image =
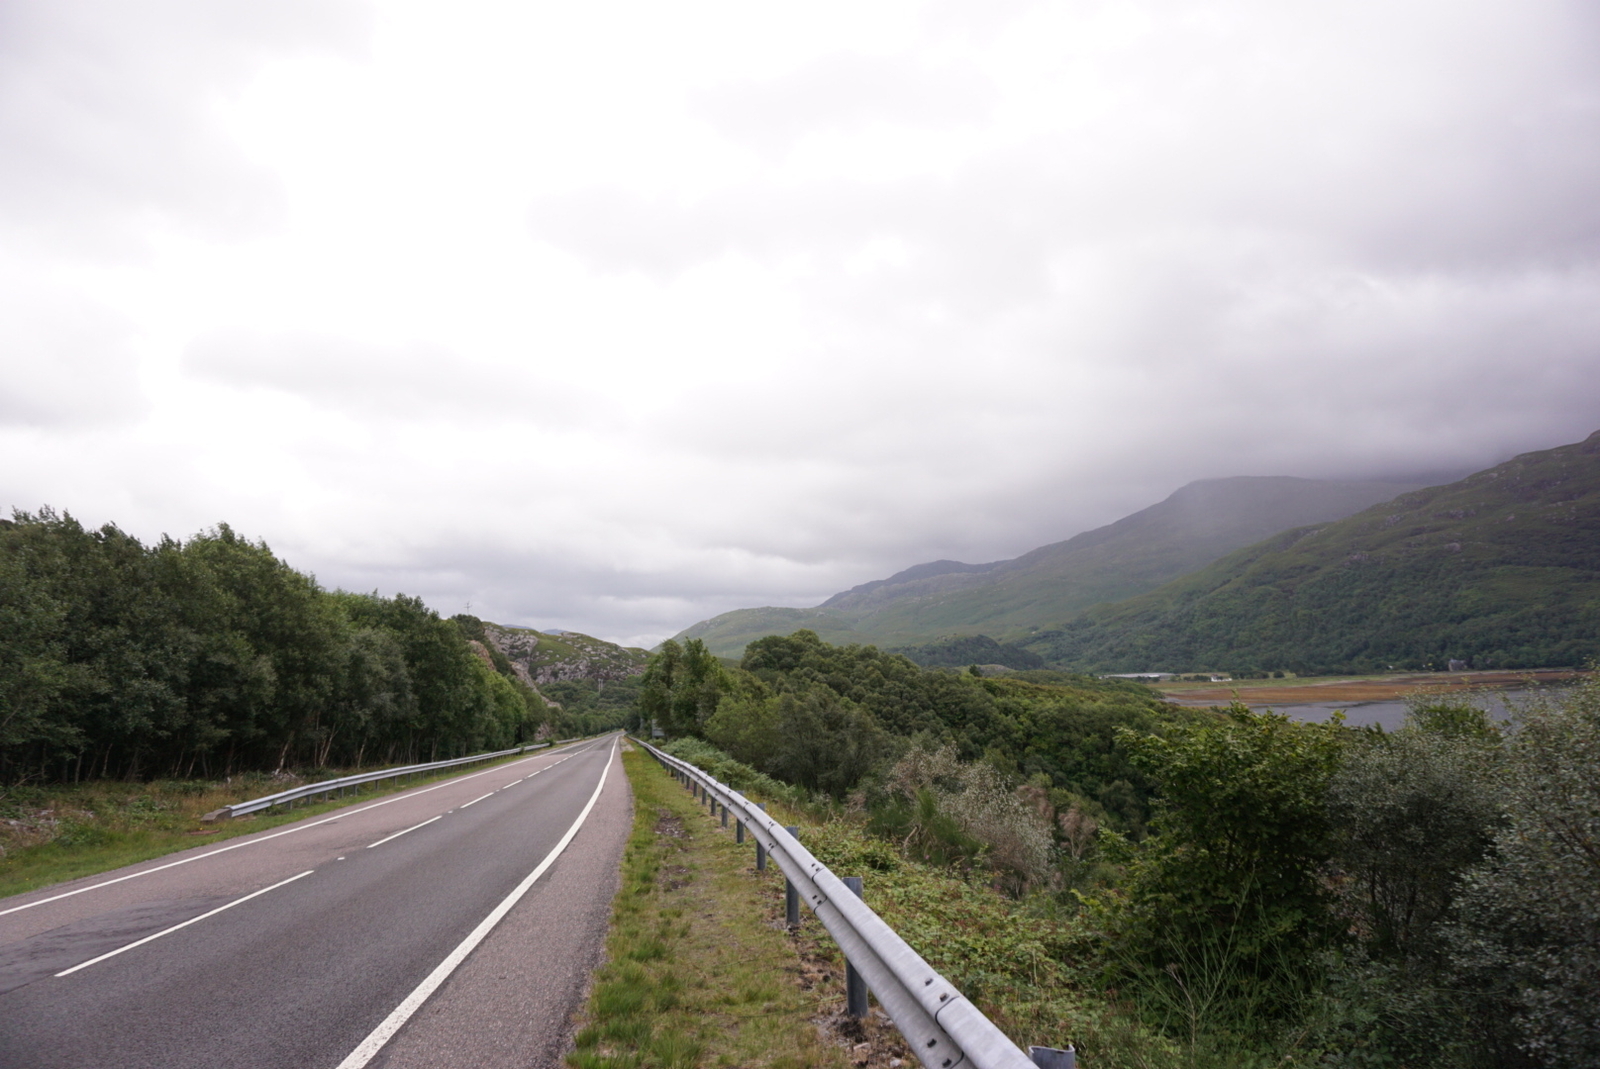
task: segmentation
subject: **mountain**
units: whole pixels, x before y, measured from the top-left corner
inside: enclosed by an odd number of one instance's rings
[[[1017,670],[1037,670],[1045,667],[1044,659],[1038,654],[1010,643],[1000,643],[985,635],[970,636],[952,636],[920,646],[886,651],[904,655],[922,667],[959,667],[996,665]]]
[[[1583,442],[1524,455],[1451,484],[1410,492],[1335,522],[1288,530],[1150,592],[1119,603],[1100,606],[1022,643],[1056,665],[1104,670],[1287,669],[1302,671],[1438,666],[1457,658],[1481,669],[1581,664],[1600,657],[1600,431]]]
[[[1012,560],[973,564],[944,560],[921,564],[845,591],[810,609],[763,607],[732,611],[684,630],[678,639],[701,638],[715,654],[735,655],[754,638],[808,628],[828,642],[910,647],[951,635],[987,635],[1014,640],[1059,623],[1089,606],[1141,594],[1286,528],[1335,520],[1419,486],[1415,483],[1331,481],[1283,477],[1238,477],[1192,482],[1159,503],[1109,525],[1030,552]]]

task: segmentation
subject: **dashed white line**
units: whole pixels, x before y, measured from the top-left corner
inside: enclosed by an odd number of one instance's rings
[[[614,748],[602,769],[602,774],[591,798],[562,838],[531,873],[521,881],[438,966],[340,1064],[336,1069],[363,1069],[387,1043],[518,902],[572,841],[593,809],[605,784],[615,752]]]
[[[353,811],[343,811],[322,820],[297,825],[284,830],[253,838],[201,854],[136,872],[20,905],[0,910],[0,916],[56,901],[139,877],[215,856],[221,853],[257,844],[369,811],[373,809],[484,775],[503,770],[503,765],[476,773],[452,778],[434,786],[403,792],[395,796]],[[572,753],[546,767],[553,767],[577,755]],[[526,761],[549,755],[545,753],[531,756]]]
[[[151,935],[57,973],[56,977],[63,977],[113,957],[194,924],[278,888],[312,874],[316,870],[308,870],[297,875],[251,893],[210,911]]]
[[[491,796],[496,792],[492,791],[473,799],[471,802],[466,803],[459,807],[460,809],[464,809]]]
[[[394,839],[432,823],[442,818],[442,813],[411,827],[405,829],[394,833],[367,846],[366,848],[370,849],[388,842]]]

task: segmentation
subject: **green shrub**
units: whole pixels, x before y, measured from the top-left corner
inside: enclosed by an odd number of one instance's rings
[[[1600,983],[1600,680],[1592,677],[1561,700],[1543,700],[1521,709],[1507,746],[1506,773],[1500,785],[1508,820],[1495,837],[1493,851],[1465,879],[1461,894],[1460,921],[1454,932],[1457,981],[1473,992],[1473,1019],[1486,1042],[1514,1046],[1529,1065],[1568,1069],[1600,1065],[1600,1014],[1595,1013]]]
[[[1273,712],[1257,713],[1235,704],[1222,724],[1175,727],[1167,736],[1126,737],[1135,761],[1151,776],[1161,794],[1153,836],[1131,851],[1126,884],[1096,897],[1094,913],[1106,934],[1105,977],[1113,986],[1129,987],[1155,1019],[1194,1035],[1205,1022],[1259,1036],[1293,1013],[1316,980],[1316,952],[1332,943],[1337,931],[1321,876],[1331,851],[1324,795],[1342,750],[1338,726],[1297,723]]]

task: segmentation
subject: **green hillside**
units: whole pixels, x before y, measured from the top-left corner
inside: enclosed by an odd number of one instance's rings
[[[825,641],[834,644],[873,643],[872,637],[856,632],[845,615],[821,608],[760,607],[732,611],[693,625],[673,637],[680,643],[690,639],[700,638],[712,652],[720,656],[738,657],[750,641],[769,635],[787,635],[803,629],[814,631]]]
[[[718,655],[734,656],[757,637],[809,629],[833,643],[872,643],[888,647],[915,647],[949,636],[988,636],[1015,641],[1059,622],[1090,606],[1143,593],[1284,529],[1337,519],[1416,487],[1418,483],[1354,482],[1276,477],[1242,477],[1192,482],[1159,503],[1106,526],[1029,552],[1016,559],[983,564],[936,560],[840,593],[814,608],[753,608],[726,613],[681,632],[677,639],[700,638]]]
[[[1045,662],[1040,655],[1011,643],[1000,643],[985,635],[970,636],[953,636],[920,646],[887,651],[903,655],[924,668],[939,667],[966,667],[976,665],[993,665],[1020,670],[1037,670],[1045,667]]]
[[[1530,453],[1452,484],[1415,491],[1337,522],[1289,530],[1139,597],[1095,608],[1064,625],[1022,643],[1054,664],[1105,670],[1288,669],[1304,671],[1440,666],[1454,657],[1481,668],[1579,664],[1600,656],[1600,438],[1600,431],[1581,443]]]

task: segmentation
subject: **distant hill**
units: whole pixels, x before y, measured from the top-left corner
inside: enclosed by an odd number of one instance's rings
[[[808,628],[830,643],[871,643],[887,647],[918,647],[943,637],[984,635],[1016,641],[1099,603],[1123,599],[1152,589],[1284,529],[1335,520],[1420,486],[1416,483],[1356,482],[1276,477],[1239,477],[1192,482],[1157,504],[1101,528],[1032,551],[1012,560],[973,565],[947,560],[921,564],[840,593],[815,608],[753,608],[726,613],[685,630],[678,639],[700,638],[718,655],[736,655],[754,638]]]
[[[802,629],[813,630],[824,641],[832,644],[871,643],[873,639],[856,632],[846,615],[820,608],[761,607],[731,611],[693,625],[673,637],[680,642],[694,638],[701,638],[710,650],[719,656],[738,657],[749,642],[768,635],[788,635]]]
[[[1481,669],[1581,664],[1600,656],[1600,431],[1581,443],[1530,453],[1452,484],[1413,491],[1338,521],[1288,530],[1141,596],[1092,609],[1064,625],[1021,643],[1056,665],[1111,671],[1225,669],[1344,670],[1394,666],[1419,668],[1460,658]]]

